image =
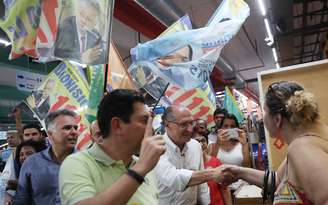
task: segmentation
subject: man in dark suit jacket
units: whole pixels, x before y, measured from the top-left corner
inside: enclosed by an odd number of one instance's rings
[[[76,16],[71,16],[64,19],[59,25],[55,44],[54,55],[55,57],[64,58],[75,60],[81,63],[90,64],[103,64],[108,62],[104,62],[105,57],[106,53],[104,49],[102,38],[99,33],[95,29],[99,18],[100,8],[98,3],[92,0],[82,0],[78,2],[76,12]]]

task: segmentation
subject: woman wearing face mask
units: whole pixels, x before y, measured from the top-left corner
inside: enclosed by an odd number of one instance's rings
[[[251,165],[250,153],[245,131],[239,129],[239,124],[237,118],[232,114],[227,114],[221,121],[220,129],[218,130],[216,135],[209,135],[209,154],[213,156],[217,156],[223,164],[229,164],[247,167],[250,167]],[[235,136],[231,135],[235,134]]]
[[[270,196],[274,205],[280,205],[287,204],[292,205],[296,204],[311,205],[311,204],[324,205],[328,205],[328,179],[327,175],[328,165],[328,126],[320,120],[318,105],[314,98],[313,94],[306,91],[299,85],[293,82],[284,82],[275,83],[270,85],[266,94],[263,110],[263,116],[264,124],[270,134],[270,137],[283,139],[288,145],[287,156],[276,172],[261,171],[248,168],[233,166],[226,167],[226,170],[235,175],[236,178],[240,178],[263,188],[264,197]]]

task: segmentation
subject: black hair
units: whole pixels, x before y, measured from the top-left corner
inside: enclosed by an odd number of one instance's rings
[[[225,119],[229,119],[234,120],[237,128],[239,128],[239,124],[238,120],[234,114],[229,113],[225,115],[221,122],[220,127],[221,129],[223,125]]]
[[[25,141],[19,144],[16,149],[15,156],[15,160],[19,168],[20,169],[22,165],[20,162],[19,157],[20,159],[20,155],[21,149],[25,146],[29,146],[33,148],[36,152],[39,152],[45,149],[46,149],[46,145],[44,143],[35,141],[33,140],[28,140],[26,141]]]
[[[215,116],[219,114],[222,114],[227,115],[228,113],[228,111],[224,108],[216,108],[216,109],[213,114],[213,116]]]
[[[120,118],[123,122],[128,123],[130,122],[130,118],[134,111],[134,103],[138,102],[145,103],[144,97],[138,92],[133,90],[125,89],[117,89],[104,96],[99,105],[97,114],[97,118],[99,126],[100,131],[104,139],[110,134],[111,128],[111,120],[114,116]]]
[[[45,121],[46,129],[48,130],[50,125],[52,124],[57,117],[62,116],[70,116],[75,118],[77,116],[76,113],[70,110],[64,109],[60,109],[62,110],[59,110],[49,113],[45,119]]]
[[[37,130],[41,135],[41,128],[39,124],[34,123],[31,123],[24,125],[22,130],[24,134],[25,129],[33,129],[31,128],[37,129]]]

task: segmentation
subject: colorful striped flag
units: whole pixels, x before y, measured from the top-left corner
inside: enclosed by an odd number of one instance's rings
[[[239,106],[233,95],[228,87],[226,85],[225,89],[225,93],[223,107],[230,113],[235,115],[238,120],[239,124],[240,123],[245,119],[244,115],[239,108]]]

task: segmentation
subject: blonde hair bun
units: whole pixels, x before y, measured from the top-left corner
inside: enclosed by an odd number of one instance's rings
[[[318,105],[315,99],[313,94],[303,90],[301,91],[295,91],[294,95],[293,95],[287,100],[286,105],[286,110],[290,117],[289,120],[291,124],[295,127],[305,125],[309,123],[311,123],[318,117],[319,113]]]

